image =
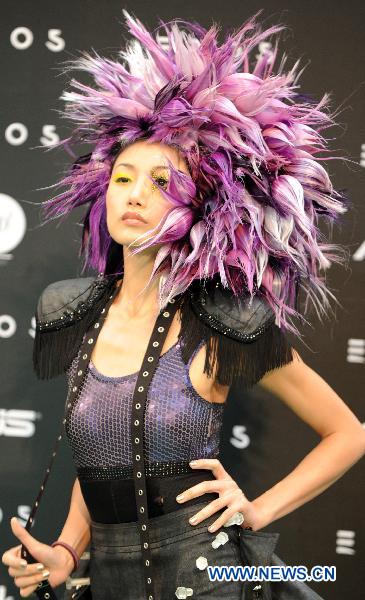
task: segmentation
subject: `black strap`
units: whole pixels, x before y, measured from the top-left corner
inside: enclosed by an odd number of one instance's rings
[[[148,389],[157,366],[157,361],[159,356],[170,325],[177,309],[177,304],[174,299],[170,301],[171,306],[160,313],[156,321],[137,379],[132,402],[131,436],[133,449],[133,472],[136,503],[141,546],[146,595],[147,600],[157,600],[154,591],[154,580],[150,544],[148,520],[147,492],[145,474],[144,437],[144,415]]]
[[[144,431],[144,414],[147,397],[148,388],[156,369],[158,360],[171,323],[178,307],[177,299],[172,299],[169,303],[169,307],[161,311],[156,320],[134,389],[131,426],[131,437],[133,445],[133,468],[136,502],[141,545],[146,594],[147,600],[156,600],[153,590],[154,582],[149,538],[147,496],[145,474],[145,460],[143,447]],[[116,286],[96,321],[88,331],[81,346],[75,374],[67,397],[65,412],[62,422],[45,475],[38,494],[28,518],[25,528],[28,532],[32,528],[35,516],[49,476],[59,444],[63,436],[68,413],[77,401],[86,372],[86,367],[90,359],[95,344],[110,307],[120,288]],[[58,600],[48,580],[43,580],[35,591],[39,600]],[[24,545],[21,545],[21,557],[25,559],[30,563],[37,562]]]
[[[97,339],[100,329],[106,318],[109,309],[119,289],[117,285],[108,300],[108,301],[102,310],[97,321],[89,331],[89,335],[85,337],[80,353],[80,359],[74,381],[71,389],[67,397],[65,413],[62,421],[60,430],[55,442],[51,457],[36,499],[30,512],[25,528],[29,532],[33,526],[34,518],[39,506],[59,445],[64,433],[64,428],[68,411],[77,400],[85,374],[85,369],[80,368],[80,362],[85,360],[91,355],[90,332],[95,332],[92,346]],[[40,600],[57,600],[57,597],[53,589],[50,585],[48,579],[39,583],[35,593]],[[22,543],[20,555],[29,563],[33,563],[38,562],[30,553]],[[75,385],[76,381],[78,385]]]

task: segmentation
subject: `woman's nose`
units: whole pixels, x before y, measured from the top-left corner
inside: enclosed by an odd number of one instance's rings
[[[133,203],[137,202],[141,203],[145,202],[146,199],[149,192],[150,183],[148,178],[141,178],[136,180],[130,192],[129,199]]]

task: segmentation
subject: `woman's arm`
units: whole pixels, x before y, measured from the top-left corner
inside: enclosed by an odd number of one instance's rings
[[[254,500],[253,504],[258,508],[263,520],[261,528],[291,512],[321,493],[338,479],[365,454],[365,432],[360,422],[345,403],[327,383],[300,358],[299,354],[295,351],[295,357],[293,361],[281,368],[270,371],[260,380],[259,384],[280,399],[321,436],[322,440],[313,450],[309,452],[293,471],[271,488]]]
[[[78,478],[76,478],[73,487],[68,515],[58,539],[67,543],[73,547],[80,558],[90,541],[90,516],[82,495]],[[56,546],[59,551],[64,553],[70,558],[70,564],[73,563],[72,558],[69,552],[61,546]]]

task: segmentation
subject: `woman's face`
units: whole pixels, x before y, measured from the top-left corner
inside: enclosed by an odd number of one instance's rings
[[[160,143],[140,140],[123,149],[115,160],[106,195],[107,227],[112,238],[121,245],[133,245],[134,241],[143,233],[157,226],[164,214],[171,208],[171,204],[147,176],[150,175],[158,184],[166,189],[169,176],[169,172],[167,158],[173,163],[174,167],[189,175],[188,167],[185,160],[176,148]],[[122,217],[128,212],[137,213],[143,220],[135,220]]]

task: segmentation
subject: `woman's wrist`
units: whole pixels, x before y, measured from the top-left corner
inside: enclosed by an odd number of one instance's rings
[[[70,573],[78,569],[80,561],[80,559],[77,553],[74,548],[67,543],[61,540],[57,540],[50,545],[61,552],[62,552],[66,559],[67,564],[70,568]]]

